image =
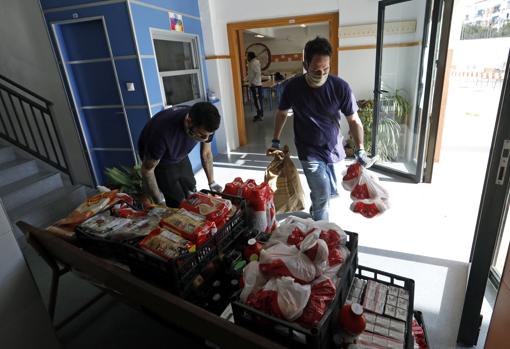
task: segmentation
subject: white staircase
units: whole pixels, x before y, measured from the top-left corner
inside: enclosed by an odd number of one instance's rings
[[[15,223],[21,220],[38,227],[45,227],[65,216],[86,199],[92,190],[82,185],[72,185],[67,177],[57,170],[50,167],[40,160],[30,158],[13,146],[0,143],[0,197],[13,227],[15,236],[20,246],[26,245],[22,235]]]

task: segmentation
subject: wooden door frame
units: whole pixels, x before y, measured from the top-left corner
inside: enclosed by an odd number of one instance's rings
[[[227,30],[232,72],[236,111],[237,126],[240,146],[246,145],[247,141],[242,94],[242,85],[240,68],[242,59],[239,48],[237,39],[240,31],[248,29],[273,27],[286,26],[290,24],[309,24],[321,22],[327,22],[329,26],[329,40],[332,46],[331,69],[331,74],[338,75],[339,18],[339,12],[328,13],[300,16],[276,18],[231,23],[227,23]]]

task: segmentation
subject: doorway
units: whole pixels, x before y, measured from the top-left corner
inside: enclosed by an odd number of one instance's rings
[[[338,12],[322,14],[250,21],[227,24],[228,37],[233,78],[239,142],[240,146],[244,146],[248,144],[247,124],[243,99],[243,79],[246,74],[245,56],[246,48],[251,45],[250,49],[258,53],[266,66],[269,62],[268,68],[281,60],[293,61],[301,58],[301,51],[293,52],[288,56],[276,55],[271,54],[271,50],[267,46],[267,39],[263,32],[267,34],[271,28],[273,32],[291,31],[297,28],[303,32],[308,29],[309,33],[317,26],[323,26],[328,29],[317,29],[317,33],[324,31],[332,46],[333,50],[331,61],[331,74],[338,75],[338,38],[339,16]],[[275,71],[266,69],[267,79],[266,95],[271,98],[267,100],[273,111],[277,106],[277,98],[280,89],[272,82]],[[266,43],[249,41],[250,36],[259,39],[265,39]],[[291,77],[295,70],[289,70],[287,77]],[[264,45],[253,45],[256,43],[262,43]],[[244,88],[246,99],[248,94]],[[306,41],[301,46],[302,50]],[[245,36],[248,40],[245,44]],[[268,137],[272,137],[272,132]]]

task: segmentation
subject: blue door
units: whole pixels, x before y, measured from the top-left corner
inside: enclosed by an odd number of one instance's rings
[[[128,124],[126,114],[109,42],[104,23],[100,17],[96,19],[84,19],[59,22],[52,25],[59,52],[60,62],[67,81],[68,94],[74,105],[82,134],[82,139],[87,150],[92,170],[97,184],[105,184],[104,172],[106,168],[121,165],[132,166],[137,161]]]

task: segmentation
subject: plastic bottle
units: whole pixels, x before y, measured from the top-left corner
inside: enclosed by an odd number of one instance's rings
[[[355,343],[356,338],[364,331],[366,327],[366,323],[365,319],[363,315],[363,307],[357,303],[351,304],[345,304],[340,310],[338,317],[338,322],[340,327],[339,340],[343,348],[348,348],[350,344]]]
[[[260,252],[262,249],[262,244],[255,239],[253,238],[248,240],[248,244],[244,251],[244,255],[247,260],[250,261],[257,261],[259,258]]]

